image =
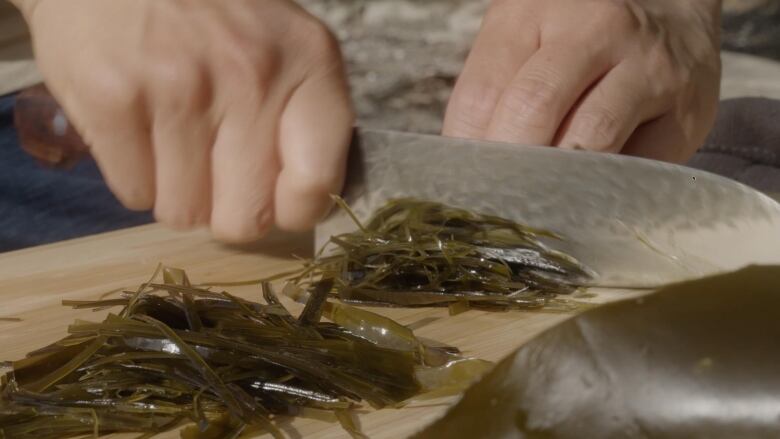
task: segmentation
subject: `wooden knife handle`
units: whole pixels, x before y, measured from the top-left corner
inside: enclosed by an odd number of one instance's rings
[[[89,154],[89,148],[68,120],[62,108],[44,85],[38,85],[24,90],[17,95],[14,112],[14,122],[21,147],[25,151],[46,166],[60,168],[70,167]]]

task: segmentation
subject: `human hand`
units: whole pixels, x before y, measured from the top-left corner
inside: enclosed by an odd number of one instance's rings
[[[448,105],[443,130],[443,135],[623,153],[676,162],[686,161],[703,142],[714,121],[718,102],[720,74],[719,35],[720,2],[715,0],[556,0],[542,2],[533,0],[494,0],[484,18],[481,29]]]
[[[37,62],[48,86],[90,148],[110,187],[126,207],[145,210],[153,207],[157,220],[179,229],[209,224],[216,237],[229,242],[245,242],[262,236],[274,223],[284,229],[297,230],[311,227],[330,207],[330,193],[338,192],[342,185],[353,116],[338,45],[325,26],[290,0],[173,1],[137,0],[15,0],[31,26]]]

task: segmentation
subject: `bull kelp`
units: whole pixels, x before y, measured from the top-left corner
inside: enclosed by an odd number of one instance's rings
[[[446,415],[417,435],[414,439],[580,438],[779,438],[780,432],[780,266],[754,266],[734,272],[672,285],[645,297],[608,304],[581,314],[541,334],[504,359],[479,382],[466,391],[463,397]]]
[[[343,201],[338,199],[339,205],[350,214],[358,227],[356,231],[331,237],[329,243],[295,280],[301,285],[320,278],[334,278],[332,293],[347,303],[401,306],[449,306],[456,312],[470,307],[488,309],[539,308],[550,304],[557,295],[573,293],[591,278],[589,270],[572,257],[552,249],[542,243],[542,238],[563,239],[549,231],[531,228],[500,217],[482,214],[438,203],[411,199],[393,199],[378,211],[363,225]]]
[[[353,437],[363,437],[350,412],[364,402],[375,408],[400,405],[423,392],[459,391],[490,365],[484,361],[461,358],[455,348],[425,345],[407,328],[383,316],[326,300],[330,284],[327,279],[313,285],[303,312],[296,318],[284,307],[267,282],[262,285],[263,304],[242,299],[227,293],[193,287],[182,270],[165,268],[162,283],[148,282],[118,298],[84,302],[64,301],[65,306],[100,309],[121,306],[119,313],[111,313],[101,322],[77,321],[68,328],[69,336],[8,365],[13,369],[0,380],[0,438],[41,439],[126,432],[144,433],[145,437],[192,422],[196,423],[181,430],[184,438],[231,438],[249,430],[264,430],[279,438],[285,435],[274,425],[278,416],[311,416],[340,422]]]

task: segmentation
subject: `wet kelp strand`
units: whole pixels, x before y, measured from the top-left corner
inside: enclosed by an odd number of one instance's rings
[[[347,303],[398,306],[449,306],[453,315],[471,308],[495,310],[553,308],[569,310],[574,302],[557,300],[557,296],[570,294],[588,283],[593,274],[579,261],[544,244],[541,239],[558,240],[564,239],[550,232],[525,226],[499,217],[481,214],[443,204],[412,199],[392,199],[364,224],[360,222],[343,200],[337,198],[340,207],[348,213],[356,224],[356,231],[335,236],[301,272],[293,277],[293,281],[304,286],[323,278],[334,279],[332,294]]]
[[[262,284],[262,303],[192,286],[182,270],[161,268],[163,282],[155,283],[156,276],[120,298],[92,301],[67,301],[67,305],[77,308],[123,307],[118,313],[110,313],[102,322],[76,321],[68,329],[68,336],[23,358],[5,365],[12,369],[0,378],[0,438],[42,439],[126,432],[153,434],[193,422],[180,433],[186,438],[236,437],[246,430],[263,430],[280,439],[285,435],[274,425],[278,416],[321,416],[327,412],[354,437],[363,437],[350,412],[364,403],[376,408],[399,405],[426,392],[457,393],[490,367],[490,363],[460,357],[456,348],[426,345],[405,327],[385,317],[326,299],[331,286],[326,278],[304,293],[311,299],[297,319],[283,306],[268,282]]]

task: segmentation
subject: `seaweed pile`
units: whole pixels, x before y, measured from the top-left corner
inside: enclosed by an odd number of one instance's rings
[[[480,214],[438,203],[409,199],[392,200],[376,212],[366,224],[361,223],[342,200],[338,199],[340,206],[352,216],[359,229],[354,232],[333,236],[317,257],[292,280],[303,286],[324,278],[333,278],[332,293],[345,303],[399,306],[450,306],[452,310],[474,308],[505,310],[518,308],[523,309],[544,307],[559,295],[572,293],[592,279],[590,272],[574,258],[549,248],[541,242],[541,238],[563,239],[548,231],[530,228],[499,217]]]
[[[288,278],[284,294],[304,304],[303,312],[294,317],[274,293],[268,279],[260,283],[264,304],[192,285],[182,270],[159,267],[150,280],[135,291],[125,291],[120,298],[91,301],[64,301],[66,307],[102,309],[121,306],[120,312],[110,314],[101,322],[77,321],[68,328],[69,336],[6,365],[12,369],[0,378],[0,439],[54,438],[137,431],[146,437],[193,422],[181,431],[184,438],[234,438],[249,430],[262,430],[283,439],[277,420],[281,417],[299,416],[338,421],[354,438],[364,437],[353,419],[353,409],[365,403],[375,408],[400,406],[413,399],[459,393],[491,366],[489,362],[461,357],[456,348],[424,343],[408,328],[392,320],[349,304],[403,306],[448,306],[453,314],[473,307],[494,310],[548,308],[565,303],[556,296],[573,292],[590,281],[591,273],[574,258],[546,247],[542,239],[562,239],[552,233],[520,225],[508,220],[439,204],[409,199],[392,200],[363,225],[341,199],[337,200],[358,225],[357,231],[332,237],[328,246],[294,273],[281,273],[272,279]],[[161,270],[163,282],[154,283]]]
[[[275,422],[278,416],[304,416],[336,420],[354,437],[363,437],[352,418],[352,409],[364,402],[376,408],[399,405],[423,392],[461,391],[490,365],[485,361],[461,358],[456,348],[425,345],[406,327],[382,316],[326,300],[332,285],[327,279],[312,285],[304,311],[296,318],[283,306],[268,283],[262,283],[263,303],[255,303],[226,293],[193,287],[182,270],[163,269],[163,283],[154,283],[155,278],[119,298],[85,302],[64,301],[68,307],[102,309],[121,305],[121,311],[109,314],[102,322],[75,321],[64,339],[8,364],[12,369],[0,380],[0,438],[41,439],[126,432],[144,433],[144,438],[194,421],[182,431],[182,438],[233,438],[248,430],[261,429],[278,438],[284,437]],[[323,314],[331,321],[321,321]]]

